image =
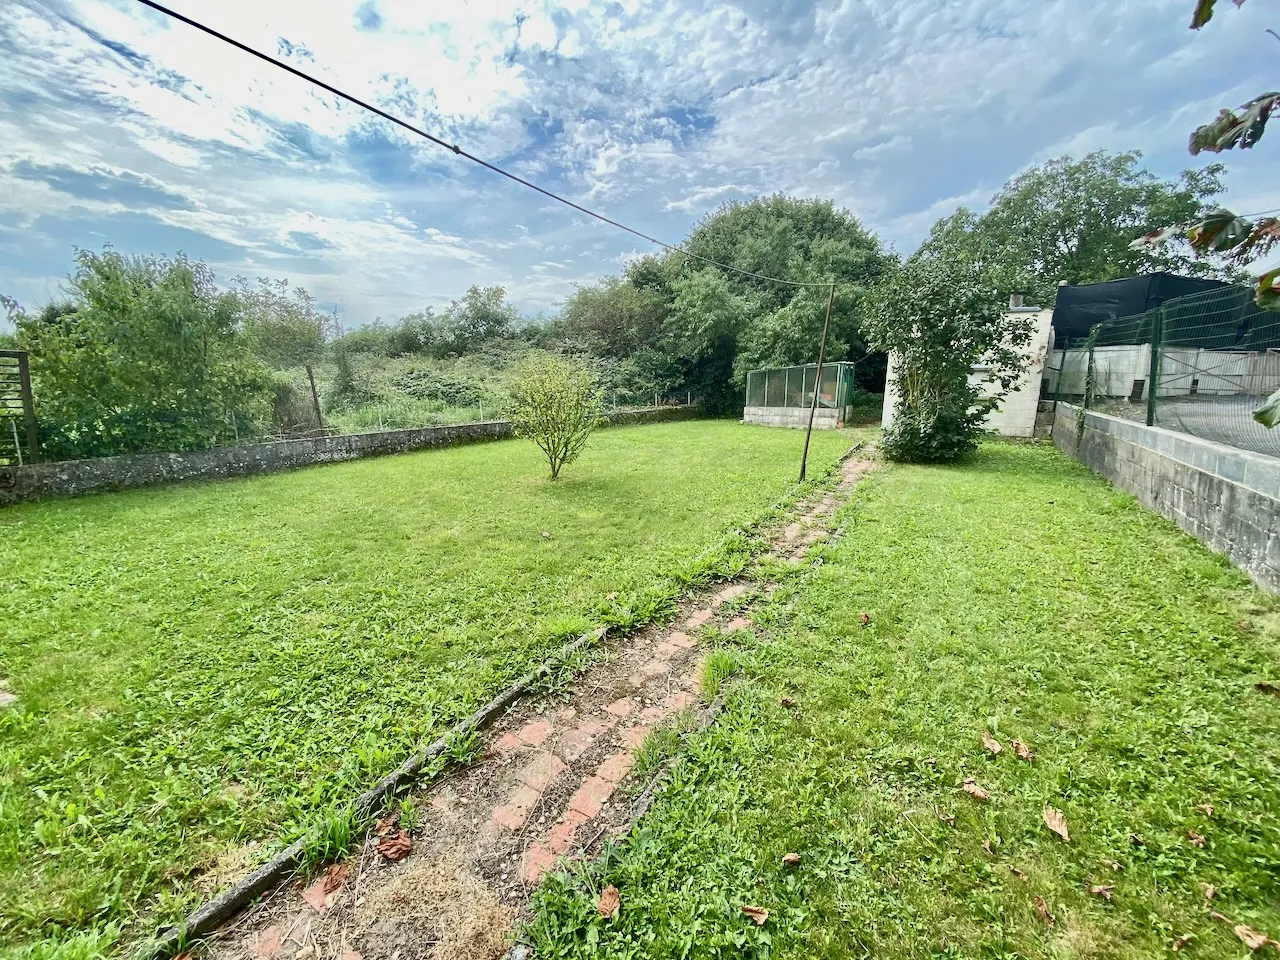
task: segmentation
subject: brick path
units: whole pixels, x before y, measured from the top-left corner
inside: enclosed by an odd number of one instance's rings
[[[754,629],[747,609],[762,586],[744,578],[685,604],[673,625],[647,628],[607,649],[607,659],[583,671],[566,697],[526,697],[483,734],[485,753],[480,761],[413,792],[413,851],[401,863],[388,863],[376,852],[378,837],[371,835],[350,867],[283,888],[214,938],[208,952],[221,960],[406,960],[410,958],[499,957],[510,944],[510,932],[533,887],[560,857],[589,855],[606,835],[627,833],[632,823],[632,803],[643,784],[631,773],[648,734],[681,713],[701,706],[699,633],[708,627],[727,631]],[[870,463],[848,460],[836,488],[796,508],[793,519],[773,532],[771,554],[795,562],[830,531],[833,515]]]

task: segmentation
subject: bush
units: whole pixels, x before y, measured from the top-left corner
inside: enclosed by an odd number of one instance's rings
[[[547,354],[532,357],[522,363],[515,372],[510,391],[511,421],[517,435],[531,439],[547,456],[551,480],[557,480],[562,468],[576,459],[584,448],[592,431],[604,421],[597,377],[579,364],[560,356]]]
[[[940,462],[953,461],[975,449],[983,432],[982,423],[991,407],[983,405],[976,409],[967,409],[963,402],[940,403],[928,409],[899,405],[893,425],[882,433],[880,449],[888,459],[903,462]]]

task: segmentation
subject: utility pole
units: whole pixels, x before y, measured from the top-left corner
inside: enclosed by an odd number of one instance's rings
[[[832,282],[829,289],[829,295],[821,340],[819,349],[813,396],[810,409],[802,459],[798,481],[803,482],[806,478],[807,460],[814,419],[820,391],[823,363],[836,283]]]
[[[315,414],[317,421],[318,427],[322,435],[325,433],[325,429],[315,381],[311,365],[307,364],[305,368],[308,376]]]

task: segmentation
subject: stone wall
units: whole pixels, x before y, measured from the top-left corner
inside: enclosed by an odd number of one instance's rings
[[[1280,460],[1184,434],[1092,412],[1087,414],[1084,435],[1077,440],[1077,406],[1059,403],[1052,433],[1057,446],[1121,488],[1133,493],[1143,505],[1163,515],[1247,572],[1258,585],[1272,592],[1280,592]]]
[[[810,409],[806,407],[780,407],[748,406],[744,408],[743,422],[747,423],[778,427],[807,428],[809,420]],[[814,411],[814,420],[813,424],[815,429],[835,429],[844,423],[837,408],[819,408]]]
[[[0,468],[0,506],[22,501],[171,482],[244,476],[311,465],[505,438],[512,434],[511,424],[505,420],[478,423],[270,442],[175,453],[143,453],[104,458],[31,464],[14,468]],[[609,425],[620,426],[690,419],[702,415],[697,407],[673,407],[651,410],[620,412],[609,415]]]

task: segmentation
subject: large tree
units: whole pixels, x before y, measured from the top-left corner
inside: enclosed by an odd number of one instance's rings
[[[1142,167],[1139,151],[1112,154],[1098,151],[1078,160],[1064,155],[1041,164],[1010,180],[993,199],[990,209],[980,217],[964,209],[936,224],[924,248],[962,250],[998,287],[1023,290],[1042,303],[1051,303],[1057,283],[1095,283],[1160,270],[1203,276],[1232,276],[1231,269],[1199,259],[1187,244],[1135,249],[1132,241],[1171,220],[1188,221],[1211,209],[1211,199],[1223,191],[1221,164],[1185,171],[1176,179],[1160,179]]]

